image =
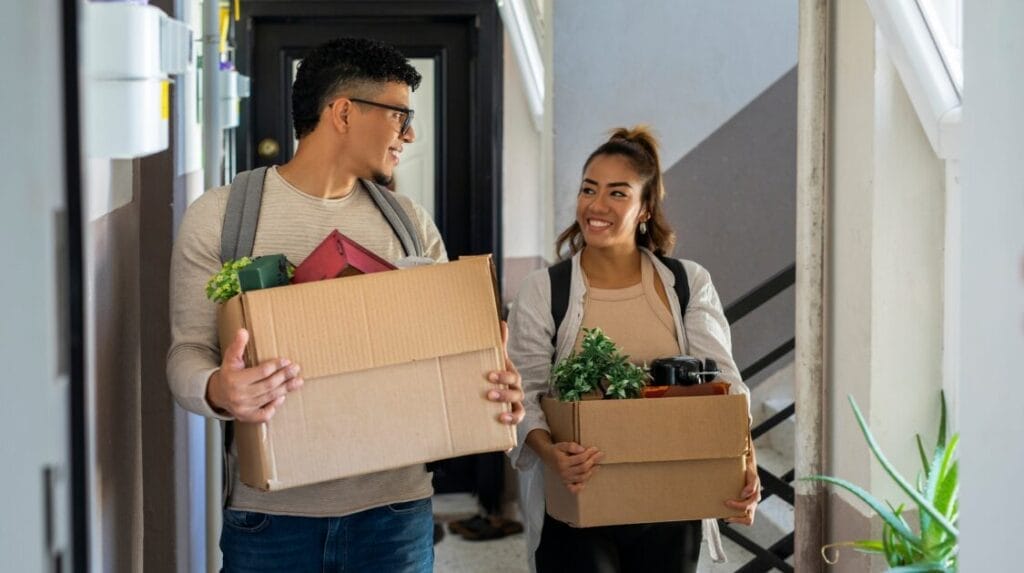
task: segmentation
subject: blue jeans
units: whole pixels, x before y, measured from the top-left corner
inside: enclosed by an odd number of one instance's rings
[[[223,555],[223,571],[230,573],[255,572],[375,572],[430,573],[433,567],[433,522],[431,499],[392,504],[342,517],[318,518],[285,516],[225,509],[220,544]]]

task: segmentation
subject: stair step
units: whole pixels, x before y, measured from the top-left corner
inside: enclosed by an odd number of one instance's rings
[[[774,496],[760,504],[755,522],[752,526],[733,526],[735,530],[760,546],[765,548],[769,547],[794,530],[794,509],[778,497]],[[723,546],[729,562],[722,564],[712,562],[706,545],[702,547],[702,553],[697,573],[730,573],[739,569],[747,562],[753,558],[752,554],[731,540],[723,536]]]
[[[792,416],[782,422],[760,438],[758,444],[764,443],[770,447],[792,458],[792,453],[795,446],[795,416]],[[779,412],[783,411],[792,404],[792,400],[782,397],[766,399],[761,405],[765,419],[769,418]]]

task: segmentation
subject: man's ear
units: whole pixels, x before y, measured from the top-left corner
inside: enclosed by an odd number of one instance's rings
[[[335,130],[341,133],[347,132],[350,128],[350,121],[353,105],[351,101],[345,98],[339,98],[330,105],[325,108],[324,113],[329,114],[328,118]]]

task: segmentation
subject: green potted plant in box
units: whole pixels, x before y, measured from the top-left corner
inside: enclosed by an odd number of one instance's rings
[[[551,385],[556,396],[563,401],[578,401],[589,395],[611,399],[641,398],[647,375],[644,369],[629,362],[627,355],[622,355],[612,340],[603,333],[600,328],[585,329],[579,352],[574,351],[552,368]]]
[[[958,556],[958,461],[956,457],[957,433],[947,440],[946,406],[943,395],[937,443],[929,457],[918,434],[917,443],[923,469],[914,486],[898,472],[880,449],[853,398],[849,399],[855,416],[870,449],[885,471],[910,498],[916,507],[919,519],[916,530],[904,518],[904,504],[894,507],[888,501],[884,504],[867,491],[845,480],[827,476],[813,476],[803,479],[821,481],[846,489],[867,504],[883,521],[882,539],[866,540],[832,544],[822,548],[823,557],[831,564],[837,560],[828,558],[827,550],[840,547],[852,547],[859,551],[883,555],[892,572],[956,572]]]

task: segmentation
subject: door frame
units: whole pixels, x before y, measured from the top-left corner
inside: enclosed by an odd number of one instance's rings
[[[500,282],[502,255],[501,226],[502,220],[501,159],[504,51],[502,25],[497,5],[493,0],[394,1],[336,0],[329,2],[313,0],[248,0],[242,4],[241,22],[236,23],[236,63],[241,74],[250,74],[253,66],[256,27],[265,24],[345,17],[378,20],[422,21],[426,25],[439,20],[463,20],[472,25],[469,83],[470,97],[469,116],[468,185],[464,190],[439,187],[435,189],[437,222],[451,257],[472,254],[493,253]],[[250,112],[257,91],[253,88],[251,99],[243,101],[239,127],[236,131],[237,166],[240,170],[249,169],[256,162]],[[436,150],[442,162],[447,151],[442,137]],[[439,113],[439,121],[444,121],[443,114]]]

